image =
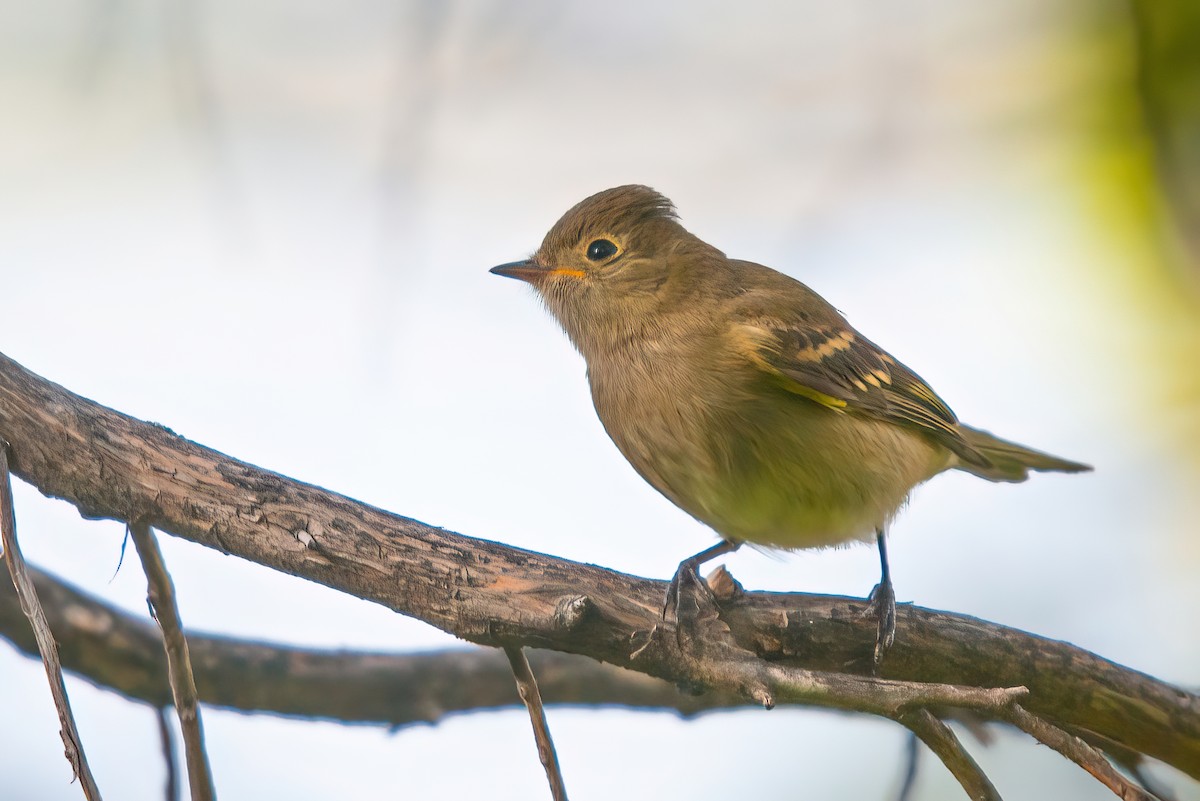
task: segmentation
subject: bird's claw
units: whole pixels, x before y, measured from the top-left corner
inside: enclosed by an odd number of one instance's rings
[[[884,581],[874,587],[868,597],[868,605],[862,614],[877,619],[877,637],[873,653],[873,667],[877,670],[887,652],[894,645],[897,613],[894,589],[890,581]]]

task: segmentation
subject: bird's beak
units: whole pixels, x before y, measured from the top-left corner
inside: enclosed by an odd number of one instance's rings
[[[530,259],[526,260],[508,263],[491,268],[490,272],[497,275],[521,280],[532,283],[536,283],[552,272],[553,268],[547,267]]]
[[[522,280],[536,285],[549,276],[569,276],[573,278],[584,278],[584,272],[579,270],[567,269],[544,265],[532,259],[509,263],[491,268],[490,272],[497,275]]]

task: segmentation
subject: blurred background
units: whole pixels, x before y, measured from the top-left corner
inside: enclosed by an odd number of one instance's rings
[[[713,3],[184,0],[0,3],[0,352],[72,390],[237,457],[458,532],[662,579],[714,537],[643,484],[608,441],[591,408],[581,361],[526,288],[487,274],[489,266],[527,256],[562,212],[589,193],[626,182],[648,183],[676,201],[685,226],[730,254],[781,268],[827,296],[857,327],[929,380],[965,421],[1098,468],[1004,487],[954,473],[919,489],[891,535],[898,598],[1059,637],[1182,686],[1199,685],[1200,348],[1200,7],[1183,1],[873,0]],[[665,712],[549,710],[571,798],[893,798],[903,767],[905,732],[884,721],[804,710],[742,711],[683,721]],[[524,710],[469,715],[397,732],[205,710],[216,787],[225,798],[381,798],[548,798]],[[365,602],[165,536],[161,539],[189,628],[296,644],[412,650],[454,645],[452,637]],[[27,559],[131,611],[145,613],[145,583],[135,558],[118,570],[122,525],[81,521],[74,509],[18,484],[17,513]],[[0,647],[0,770],[6,799],[76,799],[41,665]],[[155,712],[68,676],[81,733],[101,789],[112,799],[159,799],[164,775]],[[873,548],[771,556],[747,550],[725,561],[747,588],[866,594],[878,576]],[[971,749],[1007,798],[1106,799],[1108,792],[1065,760],[1014,732],[999,731],[992,747]],[[951,776],[926,758],[918,798],[961,798]],[[1162,769],[1182,799],[1200,799],[1197,784]]]

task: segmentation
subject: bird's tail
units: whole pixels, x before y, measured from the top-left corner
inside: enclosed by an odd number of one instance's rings
[[[959,424],[958,431],[969,446],[984,456],[989,464],[969,464],[964,461],[956,466],[960,469],[994,482],[1020,482],[1026,480],[1030,471],[1066,472],[1071,473],[1091,471],[1092,466],[1063,459],[998,438],[989,433]]]

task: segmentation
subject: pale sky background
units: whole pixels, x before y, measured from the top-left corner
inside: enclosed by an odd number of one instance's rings
[[[919,490],[893,530],[891,558],[899,598],[1061,638],[1172,682],[1200,685],[1195,621],[1200,501],[1138,344],[1155,335],[1153,319],[1112,282],[1127,254],[1093,218],[1079,162],[1081,130],[1063,110],[1089,90],[1094,64],[1057,55],[1076,35],[1069,15],[1032,2],[911,0],[708,3],[286,2],[61,2],[0,4],[0,352],[81,394],[242,459],[451,530],[662,579],[714,537],[643,483],[610,444],[592,411],[580,360],[529,291],[486,270],[529,254],[559,215],[582,197],[617,183],[648,183],[674,199],[688,228],[730,254],[778,267],[822,292],[862,331],[926,377],[966,422],[1097,467],[1091,476],[1041,476],[1016,487],[948,474]],[[550,709],[549,715],[571,797],[891,799],[899,780],[906,733],[887,722],[797,709],[716,714],[685,722],[668,714]],[[204,710],[215,781],[222,798],[549,798],[524,710],[479,714],[399,732]],[[454,645],[450,636],[360,600],[162,535],[188,628],[304,645],[411,650]],[[144,615],[144,577],[131,557],[115,577],[123,526],[81,520],[72,507],[17,484],[18,525],[27,559],[115,603]],[[41,665],[0,646],[0,797],[76,800]],[[153,711],[68,678],[84,743],[106,798],[160,799],[163,771]],[[877,579],[876,553],[866,548],[771,557],[746,549],[725,561],[747,588],[865,594]],[[1075,767],[1015,733],[1001,732],[992,748],[969,745],[1008,799],[1104,799],[1112,796]],[[926,755],[920,798],[962,798],[950,775]],[[1165,772],[1184,799],[1200,799],[1198,785]]]

